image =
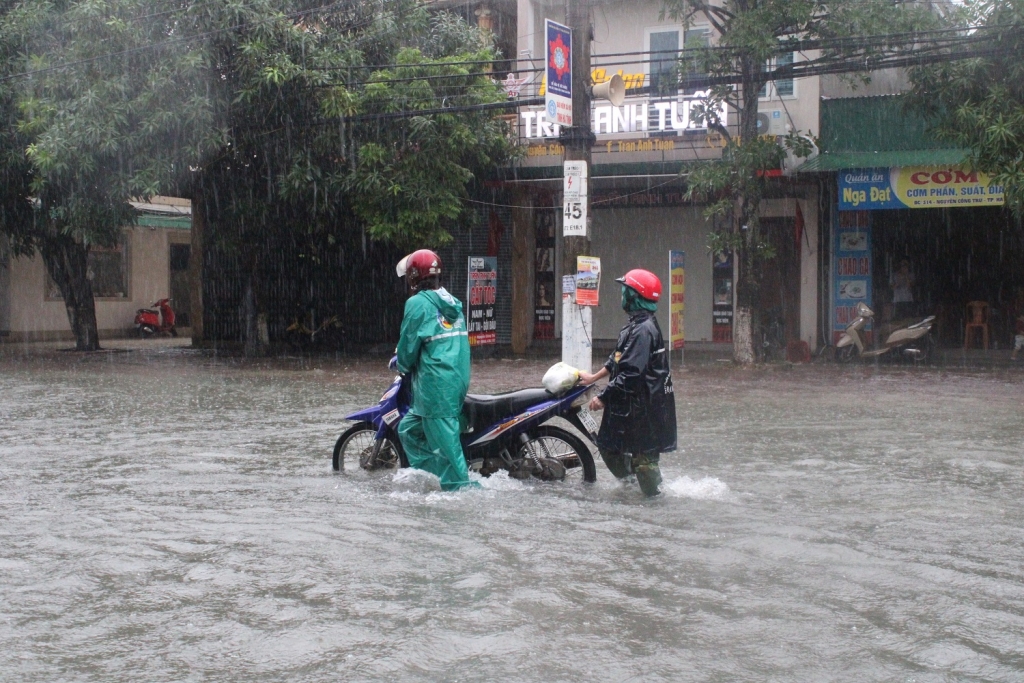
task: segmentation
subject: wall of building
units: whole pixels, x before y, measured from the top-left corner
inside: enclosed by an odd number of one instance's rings
[[[133,322],[137,308],[147,307],[158,299],[169,295],[169,245],[172,241],[188,243],[188,231],[163,228],[135,227],[127,230],[129,245],[129,297],[122,299],[100,298],[96,300],[97,325],[101,338],[124,336],[133,330]],[[37,254],[32,257],[11,258],[9,270],[9,341],[72,339],[67,313],[62,299],[47,297],[47,274],[41,257]]]
[[[686,271],[684,324],[687,342],[710,342],[712,318],[712,262],[707,246],[711,225],[702,217],[700,207],[686,207],[601,209],[593,212],[592,255],[601,257],[602,275],[599,295],[601,305],[594,310],[594,337],[598,340],[614,340],[626,319],[620,307],[620,285],[614,280],[632,268],[644,268],[657,274],[665,287],[664,296],[667,302],[669,277],[668,250],[682,250],[686,252]],[[668,315],[667,306],[662,304],[659,308],[659,322],[667,335]]]

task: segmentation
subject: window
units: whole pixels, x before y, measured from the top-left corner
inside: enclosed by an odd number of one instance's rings
[[[683,49],[691,49],[705,47],[709,45],[710,37],[710,29],[707,27],[692,27],[685,31]],[[687,76],[694,76],[703,75],[704,71],[701,67],[700,60],[694,56],[685,60],[683,64],[683,70]],[[703,90],[703,88],[685,88],[684,94],[692,94],[698,90]]]
[[[650,60],[649,71],[651,88],[654,93],[661,94],[674,93],[678,88],[678,52],[680,48],[680,30],[676,28],[665,30],[649,30],[648,37]]]
[[[120,243],[113,247],[92,246],[89,251],[87,276],[91,281],[94,298],[128,298],[129,269],[128,264],[128,236],[123,234]],[[46,297],[52,299],[61,299],[62,295],[56,284],[48,275]]]
[[[788,78],[769,82],[763,86],[759,94],[759,98],[777,97],[781,98],[792,97],[795,95],[794,79]],[[773,70],[776,68],[793,64],[794,60],[794,53],[791,52],[782,54],[770,61],[765,65],[765,70]]]

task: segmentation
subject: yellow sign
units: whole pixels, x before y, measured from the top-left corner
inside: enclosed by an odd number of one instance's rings
[[[845,170],[839,173],[839,210],[855,210],[989,206],[1004,205],[1003,186],[992,184],[985,174],[968,171],[961,167],[929,166],[904,167]]]
[[[685,343],[684,324],[685,296],[685,252],[672,250],[669,254],[670,260],[670,286],[669,290],[670,298],[670,342],[672,350],[683,348]]]
[[[646,80],[646,74],[642,73],[624,74],[620,69],[617,73],[623,80],[625,89],[628,90],[643,88]],[[598,68],[591,72],[591,81],[596,85],[608,81],[611,77],[604,68]],[[539,97],[546,95],[546,75],[542,80],[538,93]]]

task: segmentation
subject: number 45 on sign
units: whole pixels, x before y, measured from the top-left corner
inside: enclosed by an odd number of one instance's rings
[[[563,236],[587,236],[587,164],[583,161],[565,161],[564,166],[563,193]]]

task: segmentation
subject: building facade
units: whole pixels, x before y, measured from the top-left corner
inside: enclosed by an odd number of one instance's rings
[[[157,197],[146,203],[135,203],[140,213],[136,225],[125,229],[118,245],[110,248],[93,247],[90,251],[89,270],[95,298],[98,331],[101,339],[123,337],[134,331],[133,323],[137,309],[149,306],[161,298],[170,297],[177,316],[179,330],[187,334],[190,323],[188,267],[190,255],[190,204],[188,200],[166,197]],[[64,303],[59,291],[50,279],[41,256],[16,257],[0,247],[0,339],[11,342],[28,341],[69,340],[73,338]]]

